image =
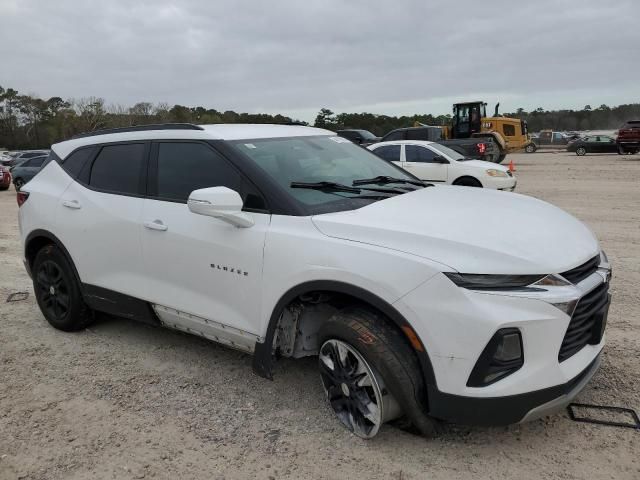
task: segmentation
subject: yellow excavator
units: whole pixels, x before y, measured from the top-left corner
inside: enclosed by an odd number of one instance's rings
[[[453,105],[453,115],[452,124],[441,127],[444,139],[458,139],[476,137],[492,138],[499,149],[499,156],[496,163],[501,163],[508,153],[525,150],[536,149],[528,133],[526,121],[498,115],[499,102],[495,108],[494,114],[491,118],[486,115],[486,103],[481,101],[471,102],[457,103]],[[414,126],[423,126],[418,121]]]

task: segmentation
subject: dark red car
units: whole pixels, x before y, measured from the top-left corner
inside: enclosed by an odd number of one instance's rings
[[[637,153],[640,149],[640,120],[631,120],[633,121],[628,121],[619,129],[616,142],[620,153],[622,154],[627,153]]]
[[[0,166],[0,190],[7,190],[11,184],[11,174],[8,168],[4,166]]]

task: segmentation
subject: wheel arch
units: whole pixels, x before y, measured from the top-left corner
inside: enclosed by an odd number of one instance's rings
[[[72,268],[75,277],[79,285],[83,285],[74,262],[70,254],[60,239],[47,230],[37,229],[31,232],[30,232],[25,241],[24,255],[26,260],[26,266],[29,274],[31,277],[33,262],[38,252],[42,248],[47,245],[52,244],[59,248],[68,261]]]
[[[270,316],[263,344],[256,342],[253,360],[253,369],[256,374],[268,379],[273,379],[272,369],[273,363],[273,355],[272,351],[275,332],[281,315],[289,305],[299,297],[317,292],[345,295],[376,310],[389,319],[391,323],[403,333],[409,344],[413,345],[416,340],[422,345],[422,349],[412,348],[418,358],[425,384],[436,386],[436,379],[430,359],[417,333],[403,315],[391,304],[377,295],[363,288],[347,283],[330,280],[317,280],[305,282],[293,287],[283,294],[275,305]],[[415,335],[415,340],[409,337]]]
[[[477,178],[471,175],[467,174],[463,174],[457,178],[452,182],[452,185],[459,185],[459,181],[467,179],[470,180],[479,184],[481,188],[485,188],[482,182]]]

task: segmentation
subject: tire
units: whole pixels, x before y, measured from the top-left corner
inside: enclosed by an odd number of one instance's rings
[[[578,156],[582,156],[586,155],[587,151],[586,151],[585,147],[578,147],[576,150],[576,155]]]
[[[456,179],[453,183],[453,185],[459,186],[463,186],[472,187],[482,188],[482,184],[476,179],[472,177],[463,177]]]
[[[536,145],[532,143],[528,145],[524,149],[526,153],[534,153],[537,149]]]
[[[20,189],[24,186],[25,182],[20,178],[16,178],[13,183],[16,191],[20,191]]]
[[[319,332],[319,363],[322,383],[329,403],[336,416],[346,428],[362,438],[373,438],[383,423],[394,419],[408,429],[419,432],[428,437],[434,436],[438,431],[438,421],[427,416],[423,406],[426,402],[426,390],[417,357],[400,331],[387,323],[387,319],[379,314],[363,307],[349,307],[336,314],[323,325]],[[359,406],[345,406],[352,402],[362,405],[362,398],[371,399],[378,384],[382,399],[376,397],[379,416],[377,424],[364,417]],[[369,371],[371,378],[361,376],[364,371]],[[339,354],[346,352],[343,360]],[[361,381],[365,382],[365,386],[359,386]],[[354,383],[352,378],[361,378]],[[362,359],[365,364],[361,371]],[[367,408],[369,415],[373,410]],[[370,387],[366,383],[374,383]],[[334,364],[331,358],[336,359]]]
[[[37,254],[33,263],[32,273],[34,290],[37,302],[44,317],[54,328],[68,332],[84,329],[93,321],[93,313],[85,303],[83,299],[79,284],[74,273],[73,268],[61,250],[54,245],[50,244],[42,248]]]
[[[507,155],[507,153],[501,153],[498,158],[496,163],[501,164],[503,162]]]

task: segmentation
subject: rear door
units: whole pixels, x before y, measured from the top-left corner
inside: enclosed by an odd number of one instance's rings
[[[145,142],[125,142],[102,145],[94,149],[82,149],[73,153],[63,162],[61,167],[77,180],[71,182],[58,201],[56,221],[60,238],[70,253],[83,283],[144,299],[146,282],[142,272],[142,253],[140,239],[142,209],[146,184],[146,172],[149,144]]]
[[[438,163],[434,160],[440,156],[425,146],[417,145],[404,145],[404,160],[403,167],[415,176],[422,180],[443,183],[447,181],[448,171],[448,164]]]

